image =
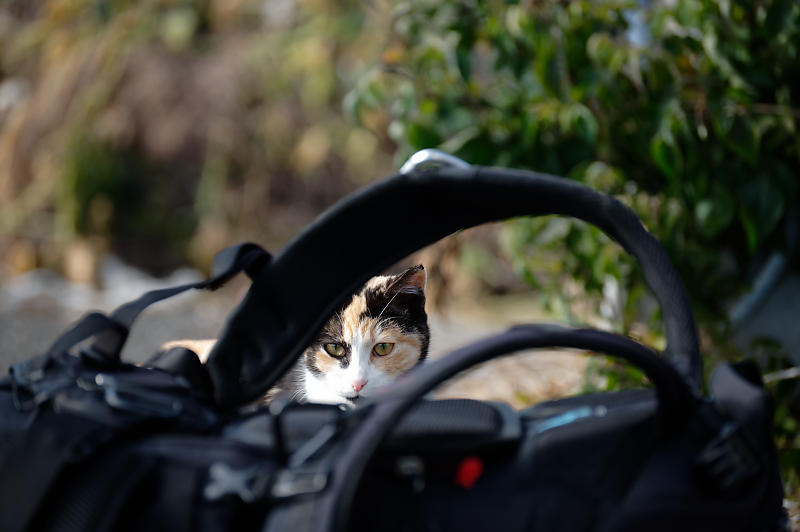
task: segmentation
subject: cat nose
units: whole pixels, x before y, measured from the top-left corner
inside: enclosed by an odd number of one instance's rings
[[[365,386],[367,382],[366,379],[357,379],[359,380],[355,380],[352,384],[353,389],[357,392],[360,392]]]

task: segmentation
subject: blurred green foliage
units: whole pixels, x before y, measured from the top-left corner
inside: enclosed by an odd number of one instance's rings
[[[388,131],[399,146],[398,160],[421,148],[438,147],[472,163],[526,168],[566,176],[613,195],[632,207],[666,248],[682,276],[703,329],[706,358],[733,357],[726,311],[773,251],[782,250],[795,260],[798,231],[798,169],[800,165],[800,5],[794,0],[689,0],[680,2],[463,0],[458,2],[410,0],[397,5],[392,35],[381,66],[373,71],[347,100],[354,116],[374,107],[390,108],[393,120]],[[593,297],[599,302],[601,292],[615,279],[625,295],[624,305],[610,325],[662,348],[658,316],[639,273],[618,245],[585,223],[554,217],[514,221],[505,240],[517,272],[538,288],[555,310],[569,316],[571,303]],[[798,467],[797,439],[784,436],[795,421],[784,406],[778,409],[776,432],[787,470]],[[641,382],[641,375],[622,367],[605,367],[602,388]]]
[[[800,115],[800,6],[792,0],[758,2],[698,0],[648,3],[649,7],[626,1],[515,2],[474,0],[447,3],[413,0],[397,6],[391,43],[384,54],[384,64],[365,79],[349,101],[352,112],[378,105],[390,107],[394,120],[388,129],[399,145],[399,159],[420,148],[439,147],[473,163],[518,167],[564,175],[614,195],[632,207],[666,247],[677,266],[703,319],[723,317],[729,297],[739,292],[770,250],[786,248],[798,224],[798,169],[800,162],[797,128]],[[544,270],[580,278],[590,293],[598,291],[608,275],[621,280],[626,290],[636,292],[641,281],[617,247],[582,223],[547,218],[517,222],[510,240],[518,271],[534,282]],[[569,253],[553,255],[547,251],[565,240]],[[550,277],[544,286],[561,286]],[[626,317],[636,318],[633,307]]]
[[[768,383],[768,387],[775,400],[775,410],[773,426],[773,435],[779,451],[779,457],[783,471],[783,479],[785,491],[796,500],[800,499],[800,382],[796,379],[777,379]],[[766,378],[788,368],[787,357],[782,347],[773,341],[764,339],[755,343],[753,347],[757,352],[758,358],[763,361],[765,369],[770,372],[777,372],[768,374]]]

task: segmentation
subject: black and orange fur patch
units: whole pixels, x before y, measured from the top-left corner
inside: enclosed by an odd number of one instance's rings
[[[320,375],[335,366],[346,368],[350,362],[350,347],[348,339],[358,335],[367,336],[380,329],[383,340],[394,343],[396,348],[386,357],[376,357],[374,363],[386,373],[396,375],[406,372],[427,357],[430,335],[425,308],[424,284],[425,280],[424,268],[420,265],[411,268],[396,276],[379,276],[372,279],[343,306],[334,314],[304,353],[303,362],[313,375]],[[329,343],[339,343],[345,348],[342,357],[333,357],[325,351],[324,346]]]

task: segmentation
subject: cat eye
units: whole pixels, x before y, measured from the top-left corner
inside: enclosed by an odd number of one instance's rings
[[[334,343],[328,343],[323,345],[326,352],[330,355],[334,357],[341,357],[344,355],[345,349],[342,344]]]
[[[393,350],[395,343],[378,343],[373,347],[373,351],[375,355],[380,356],[384,356],[389,354]]]

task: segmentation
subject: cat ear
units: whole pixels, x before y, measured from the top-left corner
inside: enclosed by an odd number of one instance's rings
[[[395,280],[391,283],[391,290],[397,292],[418,295],[424,295],[427,279],[427,273],[422,265],[416,265],[397,275]]]

